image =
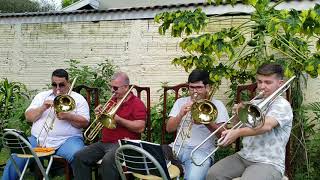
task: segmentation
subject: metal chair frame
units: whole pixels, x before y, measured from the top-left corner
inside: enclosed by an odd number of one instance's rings
[[[27,160],[22,172],[19,169],[17,164],[12,156],[12,154],[11,153],[10,158],[15,168],[15,169],[20,177],[20,180],[22,180],[24,176],[31,158],[34,158],[35,161],[40,170],[41,174],[43,175],[43,179],[47,180],[49,179],[48,174],[50,170],[53,161],[53,157],[52,155],[53,153],[48,154],[50,153],[40,155],[33,151],[33,149],[31,145],[28,140],[27,140],[22,136],[18,133],[13,131],[8,131],[4,133],[3,138],[2,137],[4,147],[5,147],[11,150],[9,151],[19,150],[19,149],[24,153],[15,154],[20,158],[26,158]],[[39,158],[40,157],[44,157],[46,156],[50,156],[49,162],[47,168],[45,169],[42,164]]]
[[[142,171],[144,171],[148,173],[148,175],[153,175],[148,172],[151,170],[157,169],[164,180],[169,180],[167,176],[165,171],[158,161],[149,153],[145,150],[137,146],[131,145],[122,145],[116,150],[115,159],[116,165],[119,172],[122,180],[126,180],[126,178],[125,173],[129,173],[122,170],[125,168],[126,169],[130,169],[130,173],[135,173],[134,171],[134,170],[138,171],[136,173],[138,173]],[[127,155],[124,151],[126,151],[127,150],[133,151],[140,155],[135,156],[131,155]],[[139,165],[144,164],[144,168],[138,168],[135,166],[130,166],[133,165]],[[154,168],[148,168],[148,164],[149,166],[150,164],[154,164]],[[131,160],[127,160],[126,158],[130,158]],[[133,158],[135,161],[132,160]],[[124,168],[123,167],[124,164]]]

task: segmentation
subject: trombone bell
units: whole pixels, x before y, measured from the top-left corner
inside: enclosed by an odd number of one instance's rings
[[[201,100],[197,102],[196,102],[192,105],[191,110],[192,118],[196,123],[207,124],[211,123],[211,122],[216,120],[218,112],[216,106],[210,101],[206,99],[207,100]]]
[[[54,108],[56,113],[65,112],[70,112],[74,110],[75,108],[75,104],[76,104],[74,99],[69,95],[61,95],[57,96],[54,100]]]
[[[103,126],[109,129],[115,129],[116,127],[116,123],[113,117],[111,116],[107,113],[103,113],[103,115],[102,113],[98,119],[97,119],[99,122],[103,124]]]

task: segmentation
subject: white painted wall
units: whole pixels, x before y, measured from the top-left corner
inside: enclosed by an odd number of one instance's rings
[[[179,46],[180,38],[173,38],[169,36],[160,36],[157,29],[159,25],[154,23],[153,20],[123,20],[120,21],[80,22],[58,23],[26,24],[0,25],[0,77],[6,77],[10,80],[23,82],[31,89],[42,89],[49,82],[51,73],[55,68],[66,68],[65,60],[74,59],[80,60],[82,65],[96,66],[106,59],[110,59],[123,71],[128,73],[133,84],[151,87],[152,102],[157,102],[159,97],[158,91],[161,87],[161,82],[169,82],[169,85],[173,85],[187,81],[187,74],[182,68],[171,65],[171,60],[183,54]],[[308,101],[319,101],[320,88],[320,80],[308,80],[308,90],[304,93]],[[210,22],[207,31],[212,32],[224,27],[241,22],[237,20],[231,20],[227,21],[218,21]],[[225,93],[229,84],[223,83],[216,94],[216,98],[227,102]]]

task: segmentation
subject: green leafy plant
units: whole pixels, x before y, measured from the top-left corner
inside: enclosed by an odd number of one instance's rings
[[[8,127],[12,122],[12,120],[16,120],[17,116],[20,116],[19,119],[19,123],[12,127],[16,128],[25,123],[26,122],[22,121],[21,113],[23,114],[22,116],[24,116],[24,110],[20,111],[20,104],[28,102],[30,95],[28,91],[27,90],[25,85],[19,82],[11,82],[6,78],[5,78],[0,81],[0,133],[2,133],[4,128],[8,128]],[[20,130],[24,130],[22,131],[28,130],[28,127],[23,126]],[[0,151],[2,147],[2,143],[1,142],[0,149]],[[3,135],[1,134],[0,134],[1,137]]]
[[[320,130],[319,126],[320,120],[320,102],[314,102],[303,106],[297,111],[299,112],[301,119],[300,123],[296,123],[294,128],[298,127],[302,127],[304,130],[304,134],[303,138],[297,144],[297,148],[306,149],[307,153],[303,155],[306,156],[306,162],[303,162],[306,164],[297,169],[293,179],[302,180],[306,180],[304,179],[313,180],[320,178],[320,164],[318,160],[320,153]],[[295,156],[301,156],[298,151],[292,155]]]
[[[302,113],[298,113],[303,102],[302,85],[305,80],[306,75],[312,78],[316,78],[320,73],[320,40],[319,36],[320,30],[320,5],[316,4],[314,8],[299,12],[295,10],[276,10],[275,7],[285,1],[279,1],[273,4],[268,0],[251,0],[242,2],[251,6],[256,10],[246,18],[241,17],[242,24],[224,28],[215,32],[201,32],[207,26],[208,18],[199,9],[193,12],[188,10],[184,11],[178,11],[169,13],[165,12],[156,15],[155,21],[160,23],[159,30],[159,34],[163,34],[170,29],[173,37],[183,37],[180,46],[186,55],[174,58],[172,64],[184,68],[187,72],[192,69],[197,68],[207,70],[210,74],[210,78],[214,86],[219,87],[223,78],[227,79],[231,84],[230,88],[232,89],[230,98],[234,98],[236,86],[249,81],[253,82],[256,69],[263,63],[274,62],[282,64],[285,70],[285,74],[288,78],[294,75],[297,77],[292,84],[292,106],[294,110],[294,123],[298,125],[291,130],[298,140],[306,139]],[[296,156],[291,165],[295,171],[303,166],[309,166],[305,164],[307,156]],[[292,153],[307,154],[303,148],[295,148]],[[298,141],[292,140],[291,142],[293,147],[297,147]],[[231,20],[228,16],[217,21]],[[215,0],[213,3],[220,4],[222,0]],[[231,4],[235,4],[238,1],[227,1]],[[215,17],[211,17],[211,21],[216,21]],[[200,23],[194,27],[194,22]],[[201,22],[197,19],[201,15]],[[200,35],[193,35],[200,32]],[[238,17],[231,17],[235,19]]]
[[[112,75],[114,74],[117,69],[117,67],[116,66],[112,64],[110,60],[105,60],[105,62],[99,64],[95,67],[92,67],[84,65],[80,66],[80,61],[76,60],[69,60],[68,62],[70,67],[67,70],[71,78],[78,77],[75,86],[80,85],[82,84],[90,87],[94,87],[98,88],[99,92],[100,103],[101,102],[105,102],[111,95],[109,84],[108,84],[111,80]]]
[[[8,120],[7,128],[17,129],[24,132],[28,135],[31,135],[31,127],[30,123],[27,122],[25,118],[25,111],[28,107],[30,105],[31,101],[30,99],[19,99],[21,100],[17,100],[13,105],[13,110],[7,120]]]

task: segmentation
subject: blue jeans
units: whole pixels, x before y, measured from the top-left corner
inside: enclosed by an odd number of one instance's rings
[[[187,180],[196,180],[194,179],[201,180],[205,180],[207,173],[212,164],[212,160],[213,159],[209,158],[200,166],[195,165],[192,161],[190,157],[191,151],[193,150],[192,148],[184,147],[180,149],[179,155],[179,159],[182,163],[184,167],[184,179]],[[207,153],[200,150],[199,150],[194,153],[194,159],[197,163],[202,161],[208,154]]]
[[[84,146],[83,138],[78,136],[74,136],[76,137],[71,137],[67,139],[65,143],[56,150],[55,154],[62,157],[66,159],[73,168],[73,163],[74,155],[77,151],[81,150]],[[4,169],[2,180],[13,180],[18,179],[18,173],[17,173],[11,160],[9,159],[6,164],[5,168]],[[13,158],[17,164],[20,170],[21,171],[22,171],[24,166],[25,166],[27,159],[21,158],[16,157],[16,155],[12,155]],[[36,137],[32,136],[28,138],[30,143],[32,147],[36,147],[37,145]]]

